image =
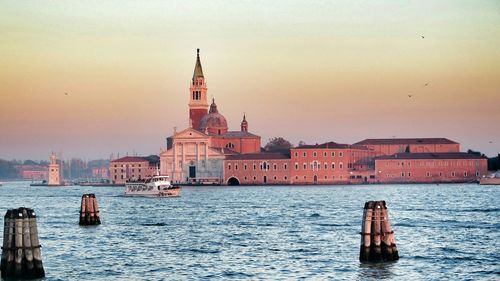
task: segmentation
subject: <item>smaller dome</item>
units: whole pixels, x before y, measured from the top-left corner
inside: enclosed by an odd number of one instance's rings
[[[214,100],[211,105],[209,113],[204,116],[200,121],[200,131],[204,132],[208,132],[210,134],[216,134],[218,135],[226,133],[228,129],[227,122],[224,116],[218,113],[217,106]]]

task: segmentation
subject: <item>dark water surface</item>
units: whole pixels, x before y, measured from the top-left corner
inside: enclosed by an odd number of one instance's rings
[[[459,184],[453,185],[403,185],[276,187],[184,187],[181,198],[133,198],[121,196],[124,187],[29,187],[29,183],[5,183],[0,189],[0,214],[2,218],[8,208],[33,207],[37,214],[46,280],[179,280],[242,279],[293,280],[300,279],[361,280],[379,279],[398,280],[500,280],[500,187]],[[360,230],[364,201],[386,199],[401,259],[394,263],[378,265],[361,264],[358,260],[360,241]],[[102,225],[95,227],[79,227],[78,220],[82,193],[95,193],[100,204]]]

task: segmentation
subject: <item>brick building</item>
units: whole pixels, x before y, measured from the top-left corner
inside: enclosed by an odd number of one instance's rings
[[[228,156],[224,162],[224,183],[230,185],[237,185],[241,184],[246,185],[251,185],[266,184],[270,185],[275,184],[290,184],[290,159],[289,154],[279,153],[267,153],[237,154]]]
[[[472,182],[487,174],[487,158],[475,154],[471,154],[460,152],[450,152],[448,153],[401,153],[385,156],[380,156],[375,158],[375,169],[379,183],[424,183],[447,182]]]
[[[109,170],[110,175],[110,179],[113,184],[124,184],[127,180],[132,179],[138,179],[145,178],[151,176],[156,175],[159,164],[159,157],[155,155],[151,155],[146,157],[128,156],[120,158],[110,161]]]
[[[23,165],[19,167],[19,173],[22,179],[37,180],[47,180],[48,178],[48,168],[47,166],[37,165]]]

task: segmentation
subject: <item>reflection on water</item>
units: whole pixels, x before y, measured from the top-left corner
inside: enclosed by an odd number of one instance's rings
[[[123,188],[109,187],[29,187],[29,183],[5,183],[0,189],[0,216],[4,215],[7,209],[24,206],[36,209],[46,280],[176,280],[183,279],[206,280],[222,279],[239,280],[292,280],[303,279],[326,280],[440,280],[452,277],[456,280],[484,280],[499,278],[498,268],[500,241],[500,189],[476,185],[406,185],[324,186],[291,187],[283,186],[261,187],[185,187],[180,198],[139,198],[123,197]],[[386,200],[394,230],[397,247],[401,258],[396,263],[380,264],[359,264],[359,253],[361,224],[364,202],[372,200]],[[95,227],[82,227],[78,225],[81,194],[94,192],[99,203],[102,224]]]
[[[393,262],[381,263],[360,263],[358,273],[358,280],[365,280],[370,279],[377,280],[388,279],[392,277],[392,269],[397,261]]]

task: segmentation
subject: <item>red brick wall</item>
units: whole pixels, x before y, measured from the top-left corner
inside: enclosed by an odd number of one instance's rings
[[[289,159],[280,159],[276,160],[224,160],[224,184],[226,184],[231,177],[235,177],[242,184],[252,185],[271,184],[290,184],[290,166]],[[266,166],[262,165],[265,161]],[[266,182],[264,184],[264,176]]]
[[[225,148],[227,147],[239,153],[256,153],[260,152],[261,142],[260,137],[252,138],[221,138],[214,136],[211,140],[211,146],[219,148]]]
[[[403,144],[391,144],[389,145],[385,144],[382,145],[364,145],[367,147],[375,151],[379,155],[392,155],[398,153],[402,153],[406,152],[407,145],[408,147],[409,145],[410,153],[429,153],[452,152],[460,152],[460,144],[409,144],[411,145]]]
[[[487,173],[487,159],[427,159],[421,160],[385,159],[375,161],[375,172],[377,177],[377,181],[381,183],[392,183],[415,182],[421,183],[444,182],[466,182],[473,181]]]
[[[192,125],[194,129],[199,129],[200,122],[201,120],[208,112],[206,109],[190,109],[189,112],[189,117],[192,122]]]
[[[291,182],[297,184],[319,184],[348,183],[351,173],[354,169],[354,163],[363,159],[368,159],[373,157],[374,153],[365,149],[360,149],[350,148],[346,149],[318,148],[295,148],[291,150],[291,159],[290,164],[292,165]]]

